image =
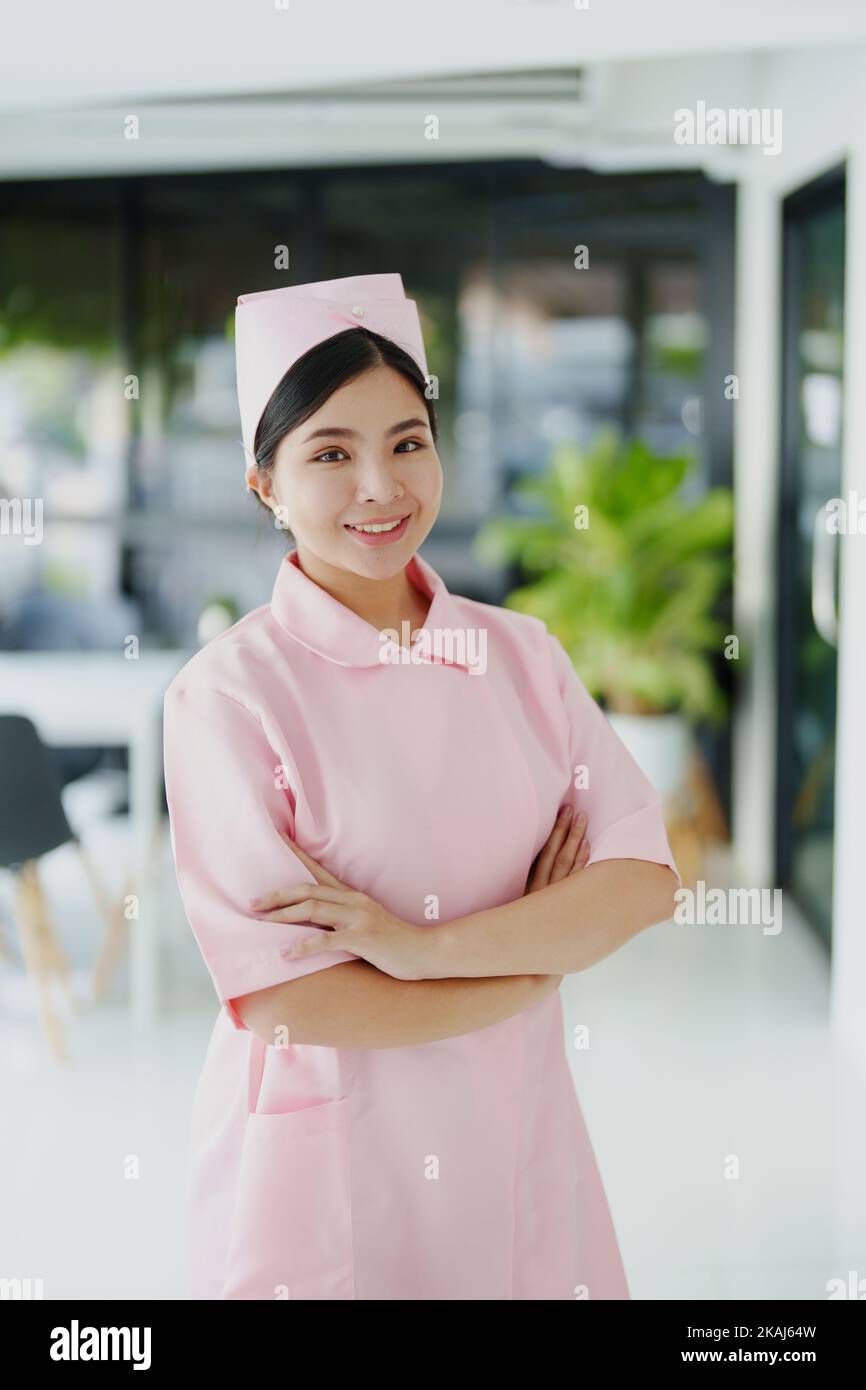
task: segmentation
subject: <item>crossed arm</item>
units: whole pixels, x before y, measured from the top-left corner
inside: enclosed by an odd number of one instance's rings
[[[621,859],[598,862],[579,874],[548,885],[539,893],[434,927],[427,950],[431,973],[437,978],[451,976],[472,977],[523,972],[570,973],[585,969],[609,955],[644,928],[670,917],[674,911],[675,876],[667,866],[643,860]]]
[[[581,822],[571,826],[561,816],[534,864],[523,898],[445,923],[417,927],[392,915],[371,899],[346,887],[285,837],[318,882],[270,892],[253,903],[264,917],[277,921],[309,923],[323,928],[321,937],[308,938],[296,948],[296,955],[346,949],[363,957],[237,998],[234,1005],[246,1026],[269,1044],[285,1026],[290,1042],[330,1046],[385,1047],[410,1045],[473,1032],[519,1013],[558,988],[563,974],[584,969],[609,955],[645,927],[669,917],[674,909],[675,875],[664,865],[641,860],[608,860],[584,868],[588,852]]]

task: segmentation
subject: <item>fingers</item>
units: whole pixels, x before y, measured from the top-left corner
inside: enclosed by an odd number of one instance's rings
[[[350,905],[326,900],[309,898],[287,906],[261,914],[262,920],[279,923],[315,926],[330,931],[350,928],[356,922],[356,913]]]
[[[553,863],[566,840],[570,830],[572,811],[571,806],[565,806],[560,812],[548,839],[537,857],[533,874],[533,881],[538,881],[543,887],[547,884]]]
[[[550,882],[556,882],[567,876],[580,866],[578,862],[578,857],[583,847],[587,818],[585,813],[581,812],[574,821],[564,842],[555,857],[551,869]]]
[[[250,910],[258,914],[263,914],[274,909],[307,900],[315,900],[341,904],[354,900],[357,895],[342,886],[334,887],[327,885],[301,883],[275,890],[250,899],[248,905]]]
[[[573,873],[585,867],[589,859],[591,851],[590,841],[584,835],[581,841],[580,846],[570,873]]]
[[[284,841],[313,875],[319,884],[326,884],[337,887],[344,887],[341,881],[308,854],[287,833],[278,832]]]
[[[321,933],[307,937],[280,953],[287,957],[296,958],[319,954],[325,951],[349,951],[354,954],[358,953],[348,943],[347,933],[342,930],[327,930]]]

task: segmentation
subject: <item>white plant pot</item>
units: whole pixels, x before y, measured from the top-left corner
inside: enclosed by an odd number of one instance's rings
[[[666,800],[675,796],[683,789],[688,771],[692,746],[692,732],[688,721],[678,713],[651,715],[627,714],[606,712],[609,722],[661,797]]]

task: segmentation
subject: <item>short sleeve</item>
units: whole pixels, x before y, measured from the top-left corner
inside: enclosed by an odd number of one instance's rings
[[[558,688],[563,702],[568,726],[570,777],[568,799],[575,812],[584,811],[587,816],[587,833],[590,843],[589,864],[609,859],[632,858],[660,863],[671,869],[682,887],[682,880],[671,852],[663,816],[661,799],[576,673],[560,640],[548,632]]]
[[[290,883],[315,883],[314,876],[279,835],[294,833],[293,808],[283,767],[255,715],[231,697],[211,689],[169,687],[164,704],[164,768],[172,847],[179,891],[187,917],[217,993],[236,1029],[245,1027],[232,1002],[233,998],[358,957],[344,950],[293,959],[285,954],[295,943],[324,929],[312,925],[276,923],[258,918],[248,908],[249,899]]]

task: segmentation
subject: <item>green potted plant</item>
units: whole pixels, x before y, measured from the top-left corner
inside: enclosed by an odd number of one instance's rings
[[[566,647],[576,671],[661,794],[671,795],[683,784],[691,741],[691,724],[722,719],[726,704],[712,666],[727,634],[714,609],[730,578],[730,545],[733,529],[733,498],[730,489],[716,488],[690,500],[682,488],[695,461],[688,455],[658,456],[643,442],[605,430],[584,452],[569,444],[556,447],[545,473],[522,478],[513,485],[517,501],[530,504],[523,515],[496,517],[481,527],[475,542],[480,560],[494,564],[517,562],[529,581],[506,597],[505,605],[541,618]]]
[[[233,597],[219,594],[209,597],[201,609],[197,624],[197,634],[200,644],[204,645],[215,638],[239,620],[241,613],[237,602]]]

